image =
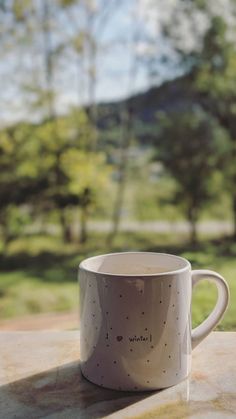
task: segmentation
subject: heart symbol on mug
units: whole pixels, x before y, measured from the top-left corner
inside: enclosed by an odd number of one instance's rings
[[[124,336],[117,336],[117,340],[118,342],[122,341],[123,337]]]

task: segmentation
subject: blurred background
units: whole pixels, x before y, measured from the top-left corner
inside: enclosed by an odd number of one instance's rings
[[[230,0],[42,0],[0,0],[0,329],[76,328],[78,323],[78,303],[77,266],[87,256],[113,251],[137,250],[170,252],[187,257],[195,268],[205,267],[217,271],[227,278],[231,291],[231,305],[219,329],[236,331],[236,42],[236,0]],[[216,298],[214,286],[204,283],[196,288],[192,309],[194,326],[205,318],[213,306]]]

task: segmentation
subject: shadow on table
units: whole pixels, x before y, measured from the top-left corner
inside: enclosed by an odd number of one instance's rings
[[[124,408],[149,396],[154,394],[154,392],[144,392],[140,393],[128,392],[122,392],[101,388],[89,382],[82,376],[78,362],[74,362],[48,371],[13,382],[0,388],[0,418],[5,418],[9,419],[14,418],[20,419],[48,417],[57,419],[64,418],[68,419],[79,418],[86,418],[90,419],[103,417]]]

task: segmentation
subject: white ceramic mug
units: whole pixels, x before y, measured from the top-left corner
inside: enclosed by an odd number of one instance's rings
[[[188,376],[191,365],[191,350],[207,336],[220,320],[228,305],[229,295],[228,287],[224,279],[217,273],[207,270],[199,270],[191,271],[191,265],[186,259],[172,255],[158,253],[136,252],[129,252],[97,256],[86,259],[79,266],[81,327],[80,350],[82,374],[93,383],[110,389],[137,391],[159,389],[174,385]],[[218,291],[218,299],[214,309],[206,320],[196,328],[191,331],[191,310],[192,288],[200,279],[208,279],[216,284]]]

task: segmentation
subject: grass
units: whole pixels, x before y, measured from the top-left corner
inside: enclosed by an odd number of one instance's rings
[[[84,258],[92,255],[110,251],[142,250],[149,251],[162,251],[181,255],[189,259],[193,268],[206,268],[215,270],[226,278],[230,288],[231,296],[231,304],[222,322],[218,327],[219,330],[236,330],[236,244],[227,238],[210,240],[205,237],[200,237],[200,243],[193,249],[187,243],[187,238],[183,235],[160,235],[142,232],[142,233],[119,233],[111,250],[107,248],[104,235],[96,233],[91,236],[89,242],[85,246],[75,245],[63,245],[58,237],[46,236],[29,236],[20,238],[11,243],[6,254],[0,254],[0,319],[11,318],[34,313],[57,311],[66,311],[76,309],[78,305],[77,268],[80,261]],[[193,317],[193,326],[199,324],[208,314],[214,305],[216,298],[216,290],[213,284],[204,281],[195,288],[193,295],[192,313]]]
[[[76,288],[76,284],[72,283],[66,281],[62,283],[50,282],[45,284],[41,278],[33,275],[27,275],[25,271],[20,271],[16,271],[11,273],[4,273],[0,275],[1,286],[0,291],[1,294],[0,305],[1,318],[15,317],[43,312],[53,311],[67,311],[76,307],[77,301],[75,298]]]

